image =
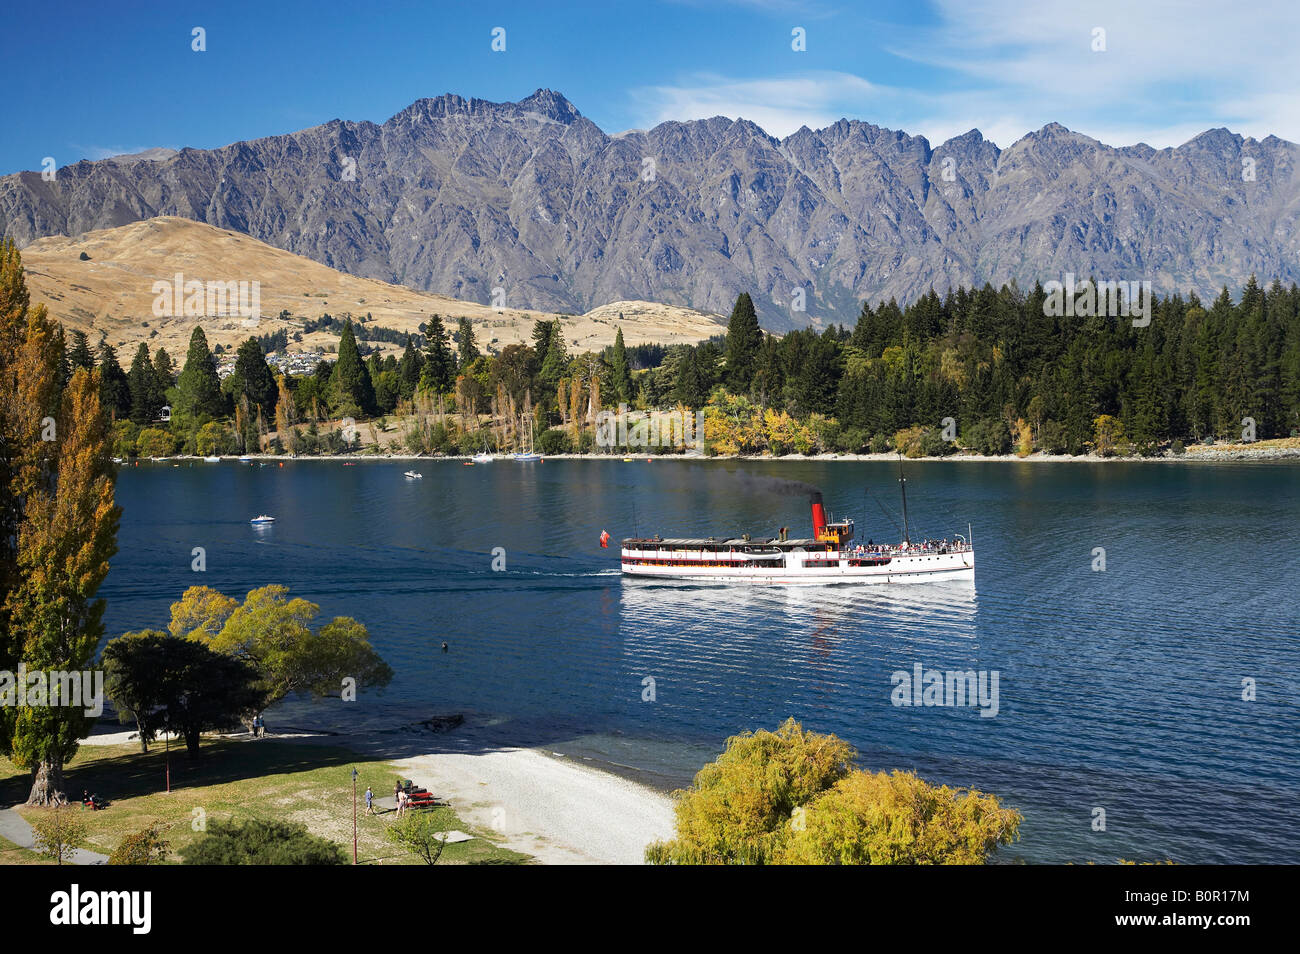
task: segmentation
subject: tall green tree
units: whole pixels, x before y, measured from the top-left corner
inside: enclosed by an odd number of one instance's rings
[[[196,424],[221,416],[225,413],[225,400],[221,388],[215,360],[201,326],[196,326],[191,335],[185,364],[177,382],[177,405],[174,410],[181,416]]]
[[[332,371],[330,384],[334,412],[343,415],[358,415],[371,413],[374,405],[373,385],[367,368],[361,359],[351,320],[347,318],[344,323],[338,348],[338,358]]]
[[[616,400],[620,402],[630,401],[632,386],[622,328],[620,324],[617,330],[610,358],[610,374]]]
[[[747,394],[752,384],[762,341],[762,333],[750,294],[742,292],[737,298],[729,320],[725,350],[725,380],[728,388],[735,393]]]
[[[99,372],[102,406],[111,419],[125,419],[130,415],[132,408],[132,397],[128,377],[121,367],[115,349],[104,341],[99,348]]]
[[[479,358],[480,354],[475,334],[471,320],[465,316],[458,320],[457,342],[458,348],[459,366],[462,370]]]
[[[439,315],[435,314],[427,324],[425,332],[426,344],[424,365],[422,371],[421,388],[435,394],[447,394],[453,389],[455,377],[455,359],[450,346],[450,337],[445,328]]]
[[[234,374],[236,379],[235,398],[246,397],[250,404],[260,408],[265,418],[269,420],[274,416],[278,387],[259,342],[255,337],[250,337],[238,348]]]
[[[102,633],[103,600],[95,598],[114,551],[120,511],[114,504],[114,472],[110,457],[109,423],[101,405],[97,375],[79,366],[60,396],[58,386],[61,370],[57,328],[42,305],[31,308],[17,248],[10,242],[0,245],[0,658],[11,671],[21,662],[30,672],[85,671]],[[62,771],[93,719],[84,712],[90,700],[36,699],[29,695],[25,705],[7,705],[0,709],[0,751],[33,774],[28,804],[53,805],[64,800]]]
[[[88,371],[94,370],[95,366],[94,356],[89,346],[87,336],[83,331],[73,329],[72,336],[73,345],[68,354],[68,360],[71,370],[82,368]]]
[[[127,378],[131,401],[130,418],[136,425],[146,426],[156,418],[163,404],[159,398],[161,393],[147,344],[141,342],[133,359]]]
[[[423,372],[424,359],[420,351],[416,349],[410,336],[408,335],[403,355],[398,365],[398,372],[399,390],[401,398],[408,401],[412,399],[419,384]]]

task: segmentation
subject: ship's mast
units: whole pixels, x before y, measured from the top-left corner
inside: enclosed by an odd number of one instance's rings
[[[902,499],[902,512],[904,524],[904,543],[910,544],[910,533],[907,512],[906,490],[905,486],[906,482],[903,472],[902,457],[901,452],[898,459],[899,461],[899,480]]]

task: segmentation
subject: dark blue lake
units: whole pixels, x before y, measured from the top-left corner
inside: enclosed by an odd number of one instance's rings
[[[1044,862],[1172,859],[1181,863],[1300,862],[1300,609],[1300,464],[922,463],[908,467],[912,536],[975,532],[976,584],[741,589],[622,580],[615,549],[599,549],[598,535],[772,533],[783,524],[802,534],[809,522],[806,500],[768,490],[756,474],[817,484],[833,514],[856,517],[861,538],[898,539],[896,465],[872,462],[515,461],[513,463],[292,461],[284,465],[146,464],[121,471],[121,548],[105,587],[108,633],[167,625],[169,607],[189,585],[204,584],[236,596],[273,581],[322,606],[322,615],[351,615],[364,622],[397,675],[389,689],[356,702],[289,703],[272,721],[347,728],[462,711],[498,721],[504,738],[631,767],[657,785],[681,785],[738,730],[775,726],[787,716],[852,741],[868,768],[912,768],[932,781],[990,790],[1025,814],[1021,841],[999,857]],[[891,704],[892,672],[926,669],[998,672],[998,713],[989,719],[975,707],[901,707]],[[270,530],[250,528],[248,519],[263,512],[279,518]],[[191,571],[192,548],[205,547],[207,572]],[[496,547],[505,548],[505,572],[491,569]],[[1106,831],[1092,830],[1097,808],[1105,810]],[[1097,547],[1105,548],[1106,569],[1093,570]],[[655,701],[642,701],[646,677],[653,679]],[[1253,680],[1255,699],[1243,700],[1243,680]],[[424,478],[403,480],[412,465]]]

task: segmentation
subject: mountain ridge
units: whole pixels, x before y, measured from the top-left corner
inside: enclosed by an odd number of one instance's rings
[[[1216,127],[1176,147],[1110,146],[1051,122],[1002,149],[974,128],[933,148],[926,138],[851,118],[777,139],[749,120],[713,117],[606,135],[559,92],[541,89],[512,104],[448,94],[416,100],[381,123],[337,119],[302,130],[140,162],[83,161],[61,169],[52,184],[27,171],[0,177],[0,229],[24,246],[40,236],[76,234],[171,214],[239,232],[346,272],[487,304],[497,288],[510,308],[579,312],[611,300],[648,299],[725,314],[739,291],[751,291],[765,325],[775,330],[833,321],[852,323],[861,300],[912,299],[935,286],[1046,282],[1066,273],[1151,282],[1156,291],[1211,295],[1248,277],[1300,282],[1300,147],[1271,135],[1259,141]]]

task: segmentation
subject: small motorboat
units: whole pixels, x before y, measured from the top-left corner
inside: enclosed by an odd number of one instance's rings
[[[404,472],[404,477],[408,479],[422,479],[422,474],[418,472],[410,471]]]
[[[268,525],[275,522],[276,518],[268,515],[260,515],[250,520],[250,524],[255,525]]]
[[[219,456],[206,456],[202,459],[208,463],[219,463],[221,459]]]
[[[491,463],[494,459],[492,455],[486,452],[483,452],[475,455],[471,459],[471,463]]]

